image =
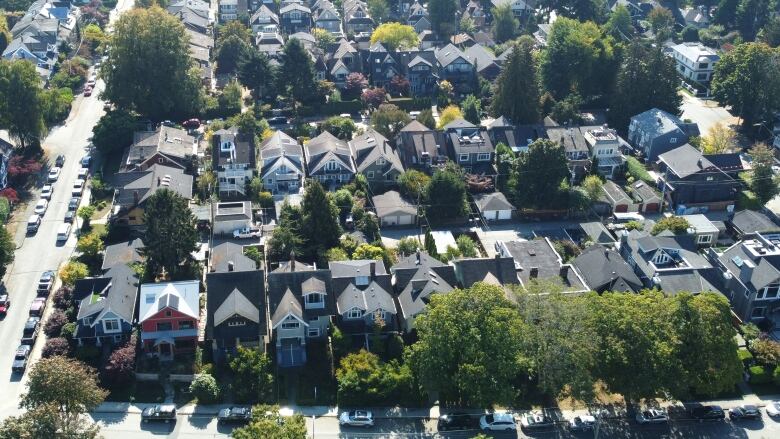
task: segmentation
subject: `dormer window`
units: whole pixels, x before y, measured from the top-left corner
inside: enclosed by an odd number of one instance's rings
[[[289,317],[281,324],[281,329],[290,330],[294,329],[298,329],[300,325],[300,322],[298,321],[293,317]]]
[[[355,284],[358,286],[364,286],[369,284],[369,277],[367,276],[356,276],[355,279]]]
[[[304,295],[305,307],[307,309],[320,309],[324,308],[325,294],[315,292]]]
[[[359,319],[363,317],[364,311],[360,309],[354,308],[347,312],[345,318],[350,319]]]
[[[334,161],[329,161],[325,166],[326,171],[335,171],[339,169],[339,168],[338,164]]]

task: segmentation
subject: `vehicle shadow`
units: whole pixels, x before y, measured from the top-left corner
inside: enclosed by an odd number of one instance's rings
[[[148,422],[140,421],[140,430],[149,432],[155,435],[168,435],[173,432],[177,421],[171,422]]]
[[[201,430],[205,430],[211,422],[215,420],[215,416],[205,415],[190,415],[187,419],[188,423],[197,429]]]

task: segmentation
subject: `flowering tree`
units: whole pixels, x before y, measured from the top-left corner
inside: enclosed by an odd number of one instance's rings
[[[361,96],[361,99],[364,105],[365,106],[371,109],[376,108],[380,105],[386,101],[386,92],[384,88],[372,88],[364,90]]]
[[[364,75],[358,72],[351,72],[347,77],[345,82],[345,86],[344,93],[348,99],[353,99],[360,95],[362,90],[368,86],[368,82],[364,76]]]
[[[104,376],[109,382],[116,383],[120,383],[128,379],[132,378],[135,367],[136,349],[136,337],[132,336],[129,341],[122,346],[113,351],[109,358],[108,362],[104,368]]]
[[[7,199],[9,203],[16,203],[19,201],[19,197],[17,191],[11,188],[6,188],[0,191],[0,197]]]
[[[389,84],[388,89],[391,94],[404,95],[408,95],[410,88],[410,84],[408,80],[404,76],[396,75],[391,80]]]
[[[33,159],[27,159],[20,155],[13,155],[8,162],[8,175],[11,181],[12,185],[16,186],[23,185],[30,175],[40,172],[42,167],[41,163]]]

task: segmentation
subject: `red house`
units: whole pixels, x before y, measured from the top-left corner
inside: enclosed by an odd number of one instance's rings
[[[141,285],[139,313],[139,322],[141,326],[141,338],[145,352],[165,358],[170,358],[177,352],[190,352],[194,350],[197,344],[199,315],[199,280],[194,280],[174,282],[145,284]]]

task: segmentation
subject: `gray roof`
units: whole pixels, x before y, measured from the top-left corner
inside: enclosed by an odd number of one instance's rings
[[[350,148],[346,142],[337,138],[327,131],[324,132],[312,139],[305,145],[304,150],[306,154],[307,163],[307,167],[310,174],[315,173],[329,161],[334,160],[339,163],[348,170],[354,173],[355,169],[352,161]]]
[[[730,222],[736,231],[741,234],[760,232],[776,231],[780,230],[780,226],[773,222],[768,216],[763,213],[751,210],[744,210],[736,213],[734,215]]]
[[[683,134],[692,135],[686,131],[691,131],[693,128],[684,123],[676,116],[657,108],[653,108],[632,117],[632,124],[635,124],[637,129],[647,134],[650,139],[656,138],[663,135],[677,131]],[[696,128],[697,134],[698,136],[698,128]]]
[[[515,210],[515,207],[510,203],[502,192],[495,192],[491,193],[474,194],[474,201],[481,212],[503,210]]]
[[[417,208],[412,204],[401,196],[399,192],[391,190],[380,195],[375,196],[371,199],[376,211],[379,218],[391,215],[417,215]]]
[[[379,158],[383,158],[386,162],[385,166],[389,165],[390,169],[396,169],[399,173],[404,171],[398,154],[385,137],[372,128],[368,128],[364,133],[353,138],[348,144],[352,150],[358,172],[362,172],[370,166],[375,164]]]
[[[514,261],[511,257],[497,257],[493,258],[464,258],[453,261],[456,273],[459,280],[464,288],[469,288],[475,283],[485,281],[486,277],[491,276],[498,280],[502,284],[519,284]]]
[[[549,127],[546,129],[547,135],[552,142],[561,143],[567,152],[589,152],[588,144],[584,137],[583,133],[595,127],[586,126],[582,127],[566,127],[561,126],[557,127]]]
[[[143,131],[134,133],[134,140],[127,153],[127,164],[131,164],[140,163],[149,158],[158,152],[175,159],[183,159],[196,153],[193,147],[195,139],[184,130],[172,127],[161,125],[156,131]]]
[[[212,248],[210,253],[211,257],[210,267],[212,271],[219,272],[229,272],[229,263],[233,262],[233,271],[237,272],[250,271],[256,270],[256,262],[243,254],[243,246],[230,242],[224,242]]]
[[[468,58],[463,52],[454,45],[450,43],[445,46],[441,48],[436,49],[435,54],[438,61],[441,67],[444,68],[453,62],[460,58],[472,64],[474,62]]]
[[[526,241],[512,241],[503,243],[514,261],[518,276],[525,285],[533,279],[549,279],[560,280],[567,290],[582,291],[585,287],[573,271],[570,266],[564,264],[560,257],[547,239],[545,238]]]
[[[630,186],[632,190],[632,194],[639,198],[639,201],[645,202],[649,202],[651,200],[657,200],[659,203],[661,199],[659,194],[652,187],[648,186],[645,182],[641,181],[637,181]]]
[[[588,287],[599,292],[604,291],[637,292],[641,290],[644,285],[632,269],[616,251],[598,245],[594,245],[584,250],[572,263],[579,271],[584,278]]]
[[[432,257],[425,252],[420,251],[403,259],[391,268],[395,278],[395,287],[402,315],[406,318],[415,316],[424,311],[431,295],[435,293],[446,293],[454,289],[457,282],[453,266],[443,263],[437,259]]]
[[[99,290],[93,290],[91,296],[82,297],[78,312],[77,319],[81,319],[105,311],[109,311],[128,322],[132,322],[135,309],[136,297],[138,293],[139,278],[133,269],[126,265],[120,264],[113,267],[101,277],[107,279],[109,283]]]
[[[631,199],[622,188],[615,183],[610,180],[604,183],[602,189],[607,195],[610,199],[611,202],[620,203],[618,202],[631,203]]]
[[[142,262],[144,259],[140,252],[140,250],[144,248],[144,244],[140,237],[132,240],[110,245],[105,247],[103,261],[101,269],[105,271],[118,264],[130,264],[136,262]]]
[[[446,131],[457,129],[468,128],[478,128],[474,124],[462,118],[460,118],[452,121],[443,127],[443,130]]]
[[[706,158],[702,155],[700,151],[687,143],[679,147],[659,155],[657,159],[667,165],[679,178],[685,178],[691,175],[701,172],[712,172],[718,169]]]
[[[335,302],[331,277],[329,270],[318,269],[296,262],[296,271],[285,270],[281,271],[276,270],[268,274],[267,279],[269,311],[274,317],[281,318],[289,312],[301,312],[305,321],[322,316],[335,315]],[[307,309],[300,307],[304,302],[303,291],[312,291],[313,286],[324,286],[325,302],[325,307],[321,309]],[[274,325],[279,322],[275,319],[272,319]],[[316,279],[320,282],[312,282],[312,278]],[[284,297],[289,292],[288,297]]]
[[[311,10],[307,7],[300,3],[288,3],[280,8],[280,15],[295,10],[310,14]]]
[[[240,133],[237,125],[229,128],[216,131],[212,136],[212,155],[213,165],[242,164],[249,164],[249,166],[254,167],[255,159],[254,138]],[[224,151],[221,146],[226,143],[232,144],[232,150]]]
[[[621,246],[621,251],[628,252],[645,278],[650,279],[660,272],[683,271],[691,271],[711,268],[711,264],[697,252],[693,236],[687,235],[653,236],[643,231],[633,230],[626,237],[625,245]],[[651,262],[653,258],[660,251],[672,256],[672,263],[657,266]]]
[[[780,281],[780,258],[777,253],[769,255],[756,257],[745,248],[745,243],[757,239],[764,239],[757,234],[749,234],[743,238],[743,241],[739,242],[728,249],[720,256],[719,261],[732,275],[753,292],[760,290],[768,285]]]
[[[303,309],[300,302],[293,292],[288,287],[274,308],[274,312],[271,318],[271,326],[274,327],[280,323],[289,315],[295,316],[302,320],[304,319],[303,314]]]
[[[719,285],[721,283],[717,277],[720,276],[714,268],[692,271],[665,273],[660,273],[656,278],[660,281],[657,285],[664,293],[673,295],[682,292],[697,293],[711,291],[720,291]]]
[[[483,70],[492,64],[496,64],[497,57],[490,51],[480,44],[475,44],[465,50],[465,54],[477,67],[478,72]]]
[[[252,269],[231,272],[225,271],[211,272],[206,274],[207,296],[207,324],[206,328],[209,339],[213,334],[213,327],[236,315],[241,316],[260,325],[258,337],[265,333],[266,320],[265,315],[265,306],[264,275],[262,270],[256,270],[253,263]]]
[[[597,244],[614,244],[615,240],[603,223],[596,221],[591,222],[579,223],[580,228]]]
[[[192,191],[193,177],[185,173],[180,169],[155,164],[145,171],[121,172],[114,175],[115,185],[117,189],[117,194],[115,198],[115,203],[123,208],[142,204],[157,191],[166,189],[174,192],[188,200],[192,198]],[[136,204],[136,196],[138,201]]]
[[[387,273],[385,266],[382,260],[349,260],[347,261],[331,261],[328,265],[334,279],[339,278],[353,278],[357,276],[366,276],[370,275],[370,267],[374,263],[375,275],[386,275]]]
[[[338,296],[337,303],[337,310],[339,314],[343,314],[354,308],[360,309],[368,313],[380,310],[396,314],[396,309],[394,300],[387,282],[380,283],[373,279],[366,287],[359,288],[350,282],[348,286],[342,290]]]

